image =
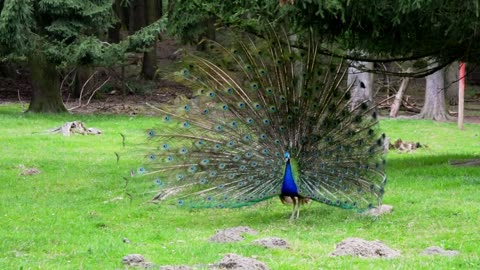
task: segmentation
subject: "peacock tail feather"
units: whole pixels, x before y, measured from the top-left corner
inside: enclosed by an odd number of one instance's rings
[[[311,36],[302,42],[303,46],[293,46],[291,37],[283,32],[277,33],[271,29],[261,38],[241,34],[236,37],[233,49],[211,41],[209,48],[221,62],[217,63],[204,57],[191,55],[185,59],[185,68],[176,73],[176,77],[195,91],[194,97],[183,104],[155,107],[164,120],[160,128],[147,130],[147,150],[145,165],[137,170],[137,174],[153,179],[159,190],[156,199],[174,197],[178,205],[192,207],[239,207],[249,205],[281,195],[286,169],[285,156],[288,152],[291,171],[299,197],[343,208],[367,209],[381,203],[386,181],[383,148],[384,135],[379,135],[376,128],[377,116],[375,109],[364,103],[352,108],[350,101],[350,89],[346,85],[346,66],[343,60],[319,54],[320,44]]]

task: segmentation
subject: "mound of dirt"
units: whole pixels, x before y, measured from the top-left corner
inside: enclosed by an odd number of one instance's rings
[[[262,246],[266,248],[288,248],[288,243],[286,240],[279,238],[275,237],[271,237],[269,238],[265,238],[256,240],[252,242],[252,244]]]
[[[249,234],[254,235],[258,233],[254,230],[246,226],[238,226],[240,227],[226,228],[228,229],[218,230],[216,234],[211,237],[210,237],[208,241],[213,242],[223,243],[234,242],[243,241],[244,239],[243,234]]]
[[[444,250],[443,248],[435,246],[431,246],[433,247],[429,247],[424,251],[423,251],[422,255],[431,255],[448,256],[456,256],[460,254],[460,252],[456,250]]]
[[[224,256],[218,265],[216,265],[211,269],[223,269],[244,270],[269,270],[268,266],[264,263],[255,259],[240,256],[236,254],[231,253]]]
[[[149,262],[147,262],[143,256],[139,254],[131,254],[124,256],[122,259],[122,263],[126,265],[126,266],[137,267],[149,268],[149,267],[153,266],[153,263]]]
[[[363,239],[357,238],[348,238],[337,244],[335,251],[330,254],[333,256],[343,256],[348,255],[361,257],[368,258],[392,258],[400,256],[400,252],[393,250],[381,242],[377,240],[373,241],[368,241]]]

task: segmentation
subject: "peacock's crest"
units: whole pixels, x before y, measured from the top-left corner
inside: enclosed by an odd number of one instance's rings
[[[191,55],[185,61],[185,67],[175,75],[194,90],[194,97],[188,102],[173,106],[157,108],[162,116],[162,125],[146,132],[150,149],[146,156],[145,166],[138,169],[138,174],[150,177],[158,187],[157,199],[173,196],[179,205],[193,207],[239,207],[259,202],[275,196],[290,197],[295,205],[300,203],[299,199],[308,199],[344,208],[366,209],[380,204],[386,180],[384,171],[385,161],[382,155],[384,135],[378,135],[376,130],[377,118],[376,110],[364,103],[352,108],[350,101],[350,92],[345,79],[347,67],[343,60],[319,54],[320,44],[311,36],[304,42],[298,41],[295,47],[291,44],[292,38],[284,34],[277,34],[273,31],[267,31],[263,38],[253,37],[243,34],[237,36],[233,49],[211,42],[209,47],[219,61],[212,61],[208,58]]]

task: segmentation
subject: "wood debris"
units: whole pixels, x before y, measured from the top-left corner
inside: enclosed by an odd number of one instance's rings
[[[402,141],[402,139],[398,138],[393,144],[389,143],[389,149],[394,149],[399,150],[397,151],[401,153],[404,152],[411,153],[419,148],[423,147],[427,147],[426,145],[422,144],[419,142],[406,142]]]
[[[89,135],[98,135],[102,134],[102,131],[96,128],[86,128],[85,124],[83,122],[76,120],[78,121],[67,122],[61,126],[60,127],[49,130],[49,133],[60,133],[64,135],[65,136],[69,136],[74,134]]]

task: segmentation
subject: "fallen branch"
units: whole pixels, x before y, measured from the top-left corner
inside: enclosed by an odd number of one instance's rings
[[[87,106],[90,102],[95,93],[99,90],[109,81],[111,77],[108,77],[102,84],[93,91],[87,102],[88,103],[84,105]]]
[[[390,113],[390,117],[394,118],[397,117],[400,106],[402,103],[404,93],[405,93],[409,83],[410,79],[409,77],[404,77],[402,80],[400,87],[395,96],[395,99],[391,107]],[[410,72],[412,68],[408,68],[406,72]]]
[[[65,82],[68,78],[72,72],[76,71],[76,68],[73,68],[70,72],[69,71],[62,80],[60,87],[60,91],[62,91],[63,87],[63,86]],[[67,98],[66,102],[67,104],[70,98],[70,93]],[[74,75],[73,77],[72,83],[75,77]],[[73,74],[75,75],[76,73]],[[71,82],[70,85],[72,84]]]
[[[25,111],[25,107],[24,104],[21,99],[20,93],[20,89],[19,90],[18,88],[17,93],[18,98],[20,105],[21,103],[22,111]]]
[[[82,100],[84,89],[85,87],[88,83],[98,71],[96,71],[96,72],[89,77],[89,78],[84,84],[81,90],[79,99],[79,103],[78,105],[68,109],[70,111],[86,106],[87,106],[90,104],[91,100],[97,91],[101,89],[111,78],[110,76],[99,86],[96,88],[91,92],[86,104],[82,104]]]
[[[406,96],[406,97],[402,99],[402,106],[409,111],[417,113],[421,112],[421,109],[417,108],[416,104],[409,102],[409,100],[410,96]]]
[[[83,95],[83,92],[86,86],[90,81],[98,72],[99,71],[95,71],[85,82],[82,87],[80,93],[79,98],[79,102],[77,103],[79,103],[78,107],[81,107],[82,105],[81,103]]]

